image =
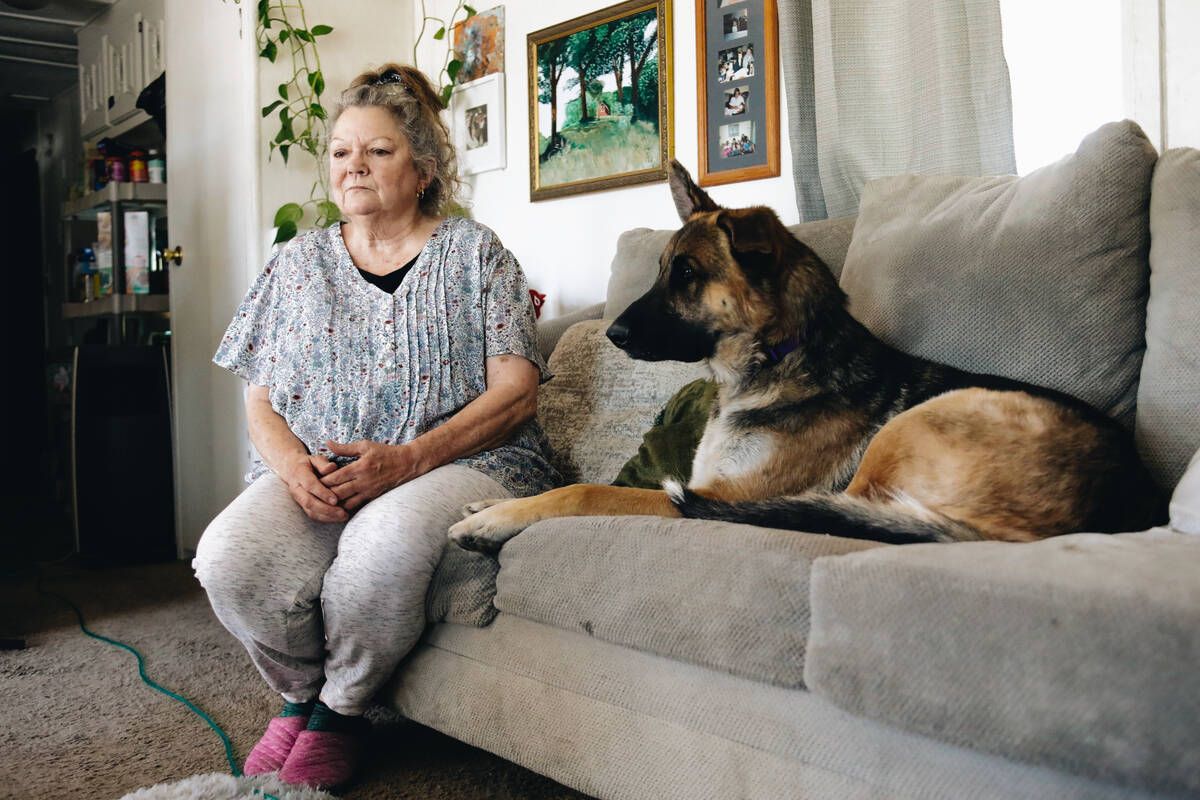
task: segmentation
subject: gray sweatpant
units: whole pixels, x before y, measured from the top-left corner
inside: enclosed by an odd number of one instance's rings
[[[241,642],[269,686],[290,702],[303,702],[317,697],[340,714],[361,714],[424,630],[426,589],[447,543],[447,529],[461,517],[461,506],[478,499],[511,496],[498,482],[468,467],[450,463],[398,487],[363,506],[345,523],[323,523],[310,520],[291,497],[283,481],[272,472],[260,477],[212,521],[199,542],[193,566],[220,622]]]

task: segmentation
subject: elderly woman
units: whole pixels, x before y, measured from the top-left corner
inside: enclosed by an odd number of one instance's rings
[[[520,266],[488,228],[463,218],[440,216],[456,186],[455,155],[428,78],[413,68],[391,64],[358,77],[342,95],[331,125],[329,168],[333,197],[347,221],[301,235],[277,251],[243,301],[216,353],[215,362],[247,380],[246,407],[250,439],[261,455],[244,492],[210,524],[199,543],[194,567],[220,621],[242,642],[265,681],[285,702],[246,761],[246,774],[276,771],[288,783],[327,787],[343,784],[355,770],[366,728],[364,709],[423,631],[426,589],[445,546],[447,529],[471,499],[539,493],[556,483],[544,438],[534,419],[538,383],[550,376],[536,348],[532,305]]]

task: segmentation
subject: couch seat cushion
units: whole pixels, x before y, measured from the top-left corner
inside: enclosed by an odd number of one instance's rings
[[[1200,582],[1200,539],[1160,529],[1131,535],[1072,534],[1025,545],[993,542],[887,547],[839,558],[820,558],[812,568],[812,623],[804,677],[809,689],[852,712],[957,744],[1102,779],[1171,792],[1200,793]]]
[[[779,531],[743,525],[650,517],[579,517],[542,521],[509,542],[501,552],[495,604],[501,611],[628,646],[780,686],[801,687],[809,620],[809,574],[811,562],[818,557],[886,546],[822,535]]]
[[[1132,429],[1144,340],[1148,271],[1150,181],[1157,153],[1134,122],[1109,123],[1084,139],[1076,153],[1022,177],[898,176],[868,183],[841,278],[853,315],[884,341],[906,352],[976,372],[997,374],[1064,391],[1096,406]]]

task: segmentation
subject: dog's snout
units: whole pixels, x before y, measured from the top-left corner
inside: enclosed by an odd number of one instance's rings
[[[629,343],[631,335],[631,328],[628,323],[618,319],[612,323],[606,331],[606,335],[613,344],[619,348],[625,348]]]

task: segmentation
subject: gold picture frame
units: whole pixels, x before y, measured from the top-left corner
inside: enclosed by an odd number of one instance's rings
[[[696,0],[698,147],[698,184],[708,186],[779,176],[780,172],[780,116],[777,6],[775,0]]]
[[[664,180],[674,151],[672,39],[671,0],[631,0],[528,34],[530,200],[535,201]]]

